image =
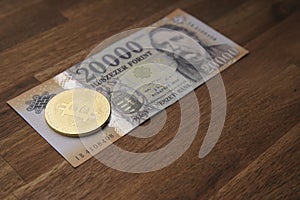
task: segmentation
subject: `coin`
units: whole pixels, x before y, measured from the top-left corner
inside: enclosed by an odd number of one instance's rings
[[[45,119],[48,125],[57,132],[67,136],[76,137],[87,135],[95,132],[103,127],[109,119],[111,110],[110,104],[108,100],[105,96],[98,92],[90,89],[81,88],[79,89],[73,89],[64,91],[58,94],[51,99],[48,103],[45,109]]]

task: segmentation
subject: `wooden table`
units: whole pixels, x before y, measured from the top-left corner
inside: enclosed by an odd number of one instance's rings
[[[298,1],[240,0],[225,1],[195,0],[170,0],[160,1],[136,0],[125,1],[119,0],[65,0],[61,1],[57,0],[1,0],[0,5],[0,18],[1,104],[0,199],[68,199],[72,198],[101,199],[241,199],[300,199],[300,97],[299,93],[300,79],[299,60],[300,42]],[[17,114],[5,102],[84,59],[91,49],[106,38],[129,28],[150,25],[177,8],[181,8],[203,21],[249,50],[250,54],[222,73],[227,95],[227,112],[225,124],[221,137],[211,153],[202,159],[198,157],[199,150],[208,127],[211,113],[209,94],[205,84],[195,90],[201,110],[200,125],[195,139],[190,147],[180,158],[170,165],[157,171],[139,174],[121,172],[108,167],[94,158],[75,169],[66,161],[36,132]],[[130,136],[126,136],[117,141],[117,145],[128,150],[143,152],[152,151],[165,145],[172,140],[180,119],[179,104],[176,103],[166,110],[168,116],[166,124],[159,134],[149,139],[136,139]]]

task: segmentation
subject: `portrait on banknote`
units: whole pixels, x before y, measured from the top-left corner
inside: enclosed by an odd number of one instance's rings
[[[222,55],[220,54],[231,47],[226,44],[221,44],[209,46],[205,45],[197,36],[196,33],[184,27],[178,25],[172,24],[165,24],[151,31],[149,34],[152,46],[157,50],[163,52],[170,57],[176,61],[177,65],[176,71],[178,72],[186,78],[194,82],[203,81],[201,80],[211,72],[202,66],[206,65],[213,61],[213,59]]]

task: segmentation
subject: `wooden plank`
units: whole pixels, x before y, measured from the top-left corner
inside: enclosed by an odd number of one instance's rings
[[[0,96],[0,115],[4,117],[0,118],[1,127],[0,125],[0,140],[1,138],[0,145],[1,143],[0,148],[1,150],[4,144],[4,138],[14,135],[19,130],[23,129],[24,127],[29,125],[10,107],[9,106],[6,102],[20,93],[20,91],[25,91],[37,85],[38,81],[32,77],[28,76],[29,77],[25,76],[18,81],[20,81],[19,83],[15,83],[14,87],[7,85],[6,86],[7,82],[0,82],[1,95]],[[22,136],[27,134],[22,134],[18,136],[16,136],[22,138]],[[18,137],[14,139],[18,140]]]
[[[38,177],[29,183],[25,185],[20,187],[16,190],[13,193],[14,196],[18,197],[19,200],[18,194],[21,192],[22,194],[27,191],[36,186],[40,184],[40,182],[53,178],[53,176],[56,176],[59,171],[63,171],[66,170],[70,172],[71,171],[73,171],[69,169],[72,168],[67,162],[68,161],[63,161],[58,164],[54,165],[50,170],[45,173],[43,173]],[[46,198],[49,199],[54,197],[49,193],[46,190],[45,196],[42,198]],[[63,181],[61,178],[59,181]],[[66,176],[68,175],[66,174],[65,174]],[[63,176],[60,177],[63,178]],[[61,174],[60,172],[59,174]]]
[[[17,200],[17,199],[13,194],[9,194],[11,195],[4,197],[4,200]]]
[[[54,64],[54,66],[48,69],[43,70],[34,75],[35,78],[41,83],[49,79],[66,70],[72,66],[80,62],[86,58],[89,53],[87,50],[82,50],[69,57],[65,59],[64,59],[56,64]]]
[[[270,1],[261,0],[263,1],[249,0],[251,1],[246,1],[241,5],[225,15],[212,22],[211,26],[218,30],[219,30],[234,41],[242,45],[246,44],[254,38],[261,34],[287,17],[299,9],[299,1],[290,0],[286,1],[278,1],[274,0]]]
[[[217,3],[212,3],[206,0],[194,0],[178,1],[171,1],[173,2],[166,1],[161,4],[154,4],[150,0],[149,2],[137,1],[130,1],[129,3],[133,9],[132,12],[128,11],[128,15],[127,17],[134,19],[133,24],[140,20],[145,18],[145,14],[142,12],[147,12],[151,9],[155,9],[155,12],[152,12],[152,15],[159,13],[162,11],[165,12],[160,16],[163,17],[170,12],[177,8],[182,8],[180,9],[191,11],[195,13],[199,14],[206,19],[210,21],[219,17],[223,15],[224,13],[229,11],[228,8],[234,8],[244,1],[238,0],[234,0],[229,3],[225,1],[220,1]],[[105,1],[107,2],[101,4],[97,3],[92,4],[89,2],[84,2],[79,6],[68,9],[63,12],[64,16],[66,16],[69,20],[80,18],[83,16],[89,15],[93,16],[96,11],[103,10],[104,7],[112,11],[117,13],[126,11],[128,10],[124,10],[127,3],[123,1],[115,1],[112,5],[109,1]],[[141,10],[135,9],[139,7],[141,3],[145,6],[145,10]],[[112,15],[109,12],[108,15]],[[164,7],[161,6],[164,5]]]
[[[9,15],[5,16],[5,18],[1,20],[2,22],[0,25],[0,51],[13,46],[16,44],[21,42],[37,34],[47,30],[60,24],[66,22],[66,19],[58,10],[48,6],[41,2],[24,8]]]
[[[31,0],[24,3],[24,0],[1,0],[0,3],[0,18],[3,18],[13,13],[21,10],[27,7],[29,7],[33,5],[34,4],[41,2],[43,0]]]
[[[299,188],[300,166],[300,123],[299,123],[289,131],[281,138],[256,159],[247,167],[220,189],[216,194],[211,197],[211,199],[257,199],[263,196],[265,199],[295,199],[299,198],[300,192]]]
[[[48,0],[31,0],[27,1],[21,0],[1,0],[0,3],[0,19],[3,18],[7,17],[7,16],[30,7],[34,6],[34,5],[42,2],[45,7],[51,7],[59,10],[62,12],[65,10],[71,8],[69,7],[74,7],[78,4],[83,3],[91,3],[96,0]]]
[[[47,6],[55,7],[56,8],[62,12],[65,10],[71,8],[69,7],[74,7],[84,2],[92,3],[96,1],[94,0],[93,1],[87,0],[44,0],[47,4]]]
[[[20,79],[12,84],[9,79],[11,78],[4,76],[0,78],[4,80],[1,82],[0,83],[0,92],[6,95],[1,95],[0,98],[1,102],[0,103],[0,111],[1,111],[8,108],[8,105],[6,105],[6,102],[12,98],[17,96],[18,95],[23,91],[23,92],[35,86],[39,83],[34,77],[29,75],[20,77]]]
[[[0,191],[0,197],[2,200],[5,196],[6,197],[16,189],[21,186],[25,184],[25,183],[23,180],[9,164],[1,157],[0,158],[0,186],[1,184]]]
[[[185,154],[170,166],[155,172],[143,174],[133,174],[120,172],[105,166],[95,159],[90,160],[75,170],[68,165],[64,166],[50,177],[41,181],[25,190],[21,188],[13,193],[19,198],[84,198],[93,199],[97,198],[110,199],[193,199],[197,198],[206,199],[216,192],[286,133],[289,129],[299,122],[299,68],[298,51],[299,47],[298,36],[300,31],[297,27],[299,14],[295,13],[279,24],[251,42],[246,46],[252,53],[229,69],[222,73],[228,96],[228,109],[226,122],[222,136],[210,154],[204,158],[199,160],[198,153],[210,119],[210,114],[207,109],[210,104],[206,87],[200,87],[196,91],[201,109],[207,111],[201,116],[198,134],[192,145]],[[180,116],[179,105],[175,104],[167,109],[168,115],[168,121],[165,128],[148,145],[149,140],[134,141],[134,146],[130,136],[125,136],[115,143],[130,151],[140,151],[162,147],[174,136]],[[192,115],[190,120],[195,120]]]
[[[66,17],[70,20],[76,20],[84,16],[89,18],[93,18],[100,14],[103,20],[109,20],[114,18],[119,21],[115,23],[120,23],[119,19],[120,21],[126,20],[130,20],[133,24],[134,21],[142,19],[150,15],[148,14],[154,11],[159,11],[172,4],[176,3],[178,0],[173,1],[167,0],[162,2],[158,4],[154,4],[150,1],[140,0],[132,0],[129,2],[125,2],[121,0],[115,0],[112,4],[110,0],[105,0],[100,2],[98,1],[88,2],[80,4],[78,7],[74,7],[70,9],[63,12]],[[122,13],[127,13],[123,18],[119,18],[124,14]]]
[[[26,125],[21,129],[13,133],[8,137],[1,140],[1,155],[18,173],[26,182],[32,180],[36,178],[41,174],[45,173],[54,166],[64,161],[64,158],[59,154],[39,135],[30,127]],[[25,125],[25,122],[22,124]]]

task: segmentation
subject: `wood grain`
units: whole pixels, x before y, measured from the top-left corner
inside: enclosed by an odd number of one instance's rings
[[[21,186],[25,185],[25,183],[24,181],[15,171],[1,156],[0,159],[0,180],[6,183],[5,185],[1,185],[0,194],[1,195],[0,197],[1,199],[5,197],[12,192]]]
[[[299,159],[300,155],[300,125],[299,123],[290,130],[275,143],[243,170],[225,185],[214,195],[212,199],[230,199],[234,198],[241,199],[255,199],[259,198],[260,192],[261,190],[265,191],[265,198],[272,199],[295,199],[299,198],[300,190],[298,186],[300,174],[299,167],[300,163]]]
[[[40,2],[42,3],[35,4],[29,7],[26,7],[9,15],[5,16],[2,23],[0,25],[0,39],[1,37],[0,46],[0,50],[6,49],[31,37],[42,32],[47,30],[60,24],[66,22],[66,19],[59,11],[48,6],[44,2]]]
[[[0,110],[1,116],[0,139],[0,198],[15,199],[176,199],[299,199],[299,170],[299,135],[300,101],[299,88],[300,84],[299,37],[299,1],[238,0],[230,1],[191,0],[161,1],[155,3],[144,0],[123,1],[119,0],[82,0],[61,1],[53,0],[9,1],[5,0],[0,2],[0,52],[1,68],[3,72],[0,78]],[[119,32],[130,28],[147,26],[166,15],[177,7],[181,8],[193,15],[248,49],[250,54],[222,73],[227,95],[227,112],[225,124],[221,137],[211,153],[199,160],[198,154],[208,127],[211,113],[209,93],[205,84],[195,90],[201,111],[201,119],[190,116],[191,123],[200,121],[197,135],[190,148],[177,160],[167,167],[157,171],[141,174],[124,173],[110,168],[93,158],[74,170],[70,165],[18,115],[4,102],[50,78],[83,59],[95,46],[106,38]],[[161,131],[153,137],[146,139],[138,139],[128,135],[117,141],[115,145],[132,152],[150,152],[166,145],[174,138],[180,122],[180,105],[176,103],[166,110],[167,120]],[[161,113],[151,120],[160,117]]]

